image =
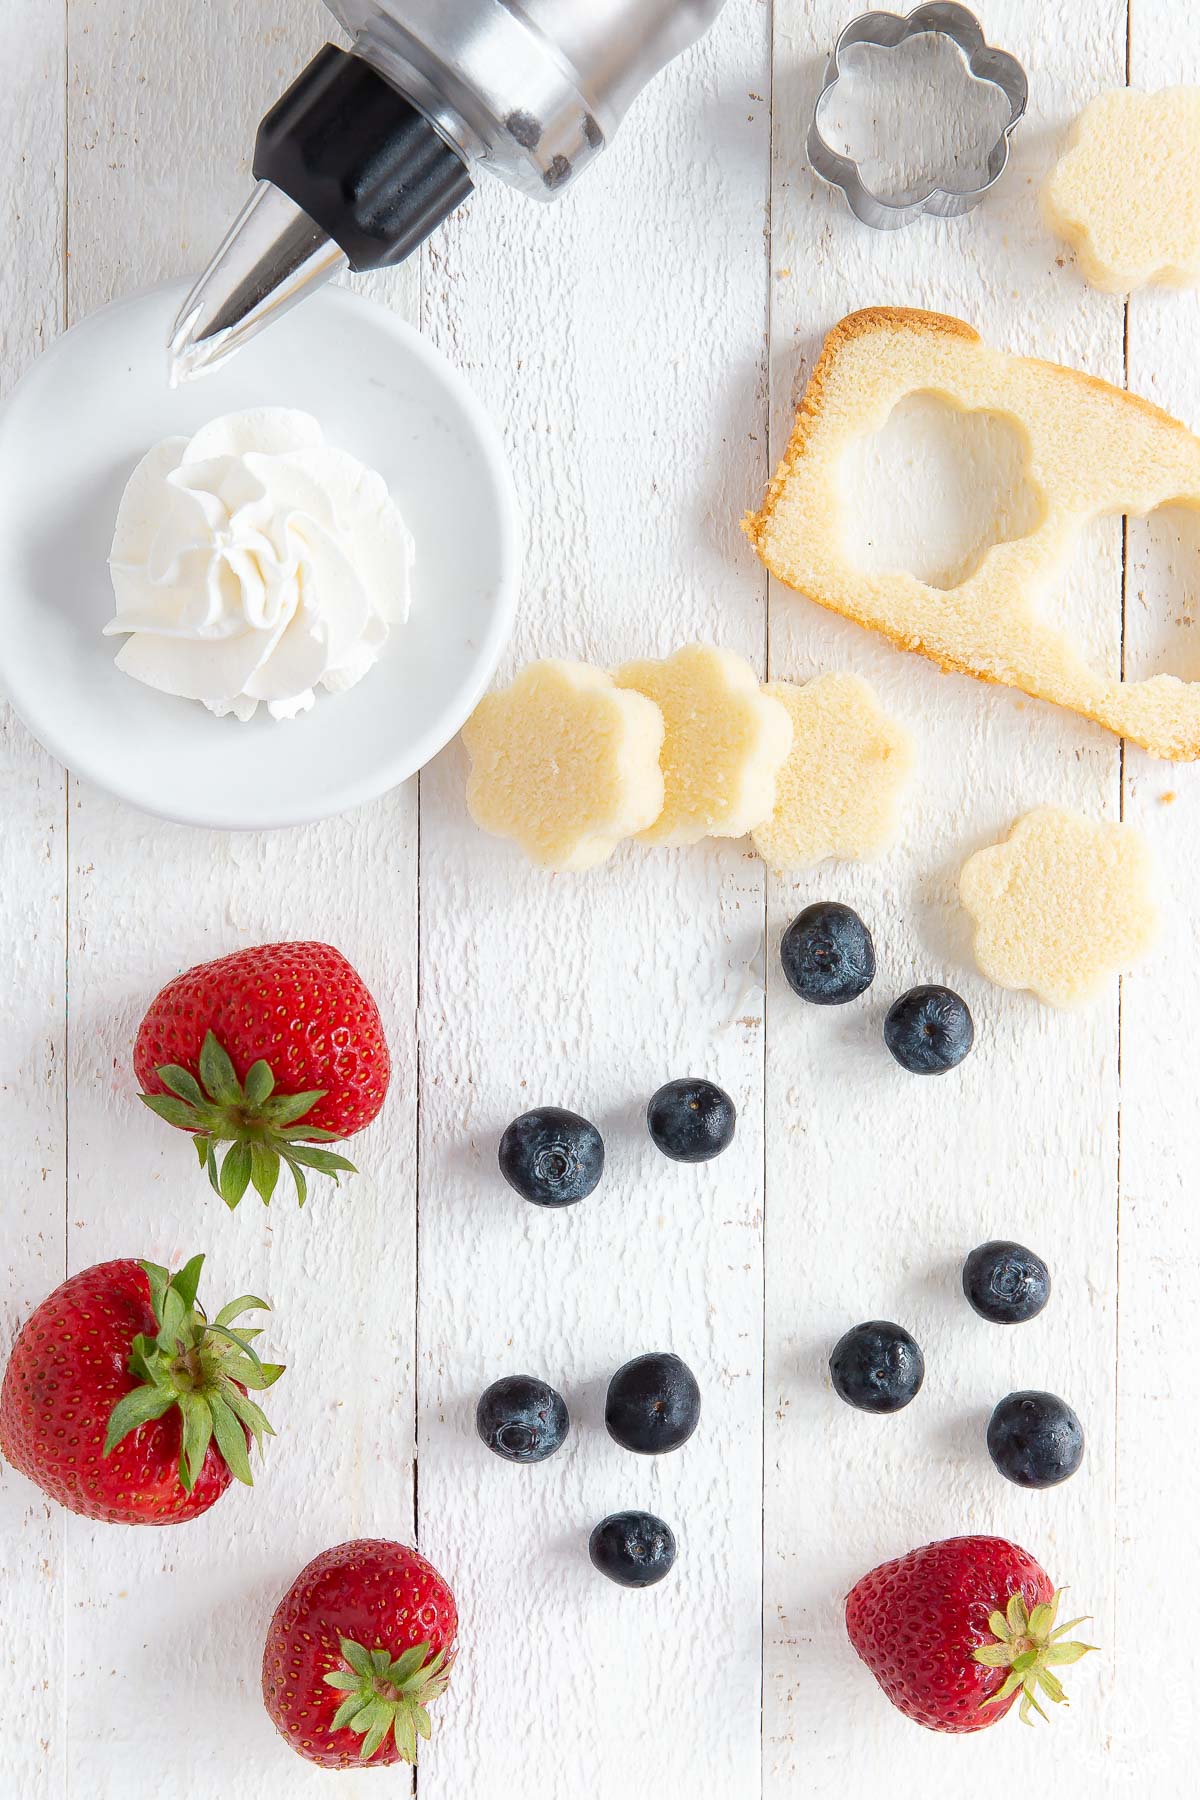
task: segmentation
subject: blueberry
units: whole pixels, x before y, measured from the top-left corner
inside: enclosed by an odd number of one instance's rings
[[[736,1109],[732,1100],[720,1087],[704,1079],[684,1078],[667,1083],[654,1094],[647,1107],[647,1124],[651,1138],[660,1151],[673,1160],[692,1163],[710,1160],[725,1150],[733,1139],[736,1121]]]
[[[806,907],[785,930],[780,945],[780,959],[788,983],[799,997],[816,1005],[843,1005],[857,998],[871,985],[877,970],[872,936],[860,917],[850,907],[834,902],[817,902]]]
[[[924,1378],[924,1357],[918,1344],[905,1329],[889,1321],[873,1320],[855,1326],[841,1337],[830,1356],[829,1367],[834,1389],[846,1403],[858,1409],[878,1414],[894,1413],[909,1404],[919,1392]]]
[[[962,1285],[965,1296],[976,1312],[989,1321],[1006,1324],[1028,1321],[1041,1312],[1050,1296],[1050,1276],[1046,1263],[1029,1249],[1008,1240],[991,1240],[975,1248],[965,1260],[962,1272]]]
[[[971,1050],[974,1039],[973,1023],[966,1003],[950,989],[935,984],[915,987],[895,1001],[884,1020],[884,1041],[895,1060],[908,1071],[918,1074],[941,1074],[958,1065]]]
[[[1083,1457],[1084,1437],[1080,1421],[1071,1407],[1056,1395],[1041,1391],[1018,1391],[1003,1398],[993,1411],[987,1429],[987,1448],[994,1464],[1007,1479],[1024,1488],[1042,1489],[1066,1480],[1078,1470]]]
[[[700,1415],[700,1392],[693,1373],[679,1357],[666,1353],[646,1353],[629,1361],[612,1376],[607,1392],[605,1418],[609,1434],[626,1449],[642,1454],[655,1454],[673,1450],[685,1443],[695,1431]]]
[[[489,1386],[480,1397],[476,1411],[476,1429],[483,1442],[498,1455],[511,1462],[530,1463],[543,1461],[561,1447],[569,1428],[569,1415],[565,1402],[556,1390],[540,1379],[526,1375],[512,1375],[501,1378]]]
[[[542,1107],[521,1115],[506,1128],[499,1145],[499,1167],[506,1180],[525,1199],[540,1206],[561,1207],[581,1201],[597,1187],[604,1169],[603,1137],[592,1123],[568,1111],[554,1107]]]
[[[620,1586],[643,1589],[662,1580],[672,1568],[676,1554],[676,1540],[670,1527],[654,1514],[638,1511],[625,1511],[608,1515],[593,1530],[589,1539],[589,1556],[595,1568]]]

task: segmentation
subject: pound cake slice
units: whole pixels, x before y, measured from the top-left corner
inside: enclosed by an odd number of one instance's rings
[[[613,673],[620,689],[636,691],[660,708],[665,724],[662,764],[665,788],[662,812],[640,835],[644,842],[662,845],[690,845],[707,836],[740,837],[762,823],[775,809],[776,779],[792,745],[792,726],[786,709],[777,700],[764,695],[752,666],[735,653],[708,645],[692,643],[665,659],[629,662]]]
[[[952,670],[1008,685],[1082,713],[1163,758],[1188,760],[1200,757],[1200,685],[1166,675],[1125,683],[1092,669],[1066,633],[1039,616],[1038,604],[1088,523],[1105,513],[1145,514],[1167,503],[1200,504],[1200,442],[1183,424],[1136,396],[1071,369],[995,351],[959,319],[917,311],[874,309],[849,315],[830,332],[802,400],[787,449],[758,512],[747,516],[743,528],[771,573],[809,598]],[[842,475],[846,448],[858,438],[880,430],[899,400],[932,391],[960,408],[999,414],[1014,420],[1028,442],[1027,478],[1041,496],[1039,521],[1027,535],[991,545],[971,574],[951,590],[932,587],[908,572],[862,571],[842,543],[848,501]]]
[[[646,829],[663,810],[664,784],[659,759],[664,733],[663,715],[649,699],[618,687],[607,673],[576,661],[544,660],[525,666],[508,688],[489,694],[480,702],[462,733],[471,764],[466,796],[469,813],[482,830],[515,841],[536,865],[561,871],[584,870],[606,860],[618,842]]]
[[[1053,172],[1044,194],[1045,207],[1053,228],[1075,249],[1082,273],[1092,286],[1111,293],[1128,293],[1152,281],[1168,286],[1191,286],[1200,281],[1200,86],[1168,88],[1152,95],[1125,88],[1104,92],[1090,103],[1074,124],[1069,147]]]
[[[913,764],[913,742],[907,730],[883,711],[871,686],[857,675],[835,672],[799,685],[773,681],[763,691],[787,709],[793,725],[793,746],[777,780],[776,803],[772,815],[751,833],[756,851],[774,870],[791,873],[832,857],[861,860],[883,847],[894,835],[901,797]]]
[[[1018,820],[1005,841],[976,852],[966,862],[960,874],[960,898],[975,924],[975,957],[981,973],[1003,988],[1031,990],[1042,1002],[1066,1008],[1091,998],[1113,974],[1126,971],[1148,951],[1157,935],[1158,921],[1149,851],[1141,835],[1131,825],[1091,820],[1066,808],[1040,807]]]

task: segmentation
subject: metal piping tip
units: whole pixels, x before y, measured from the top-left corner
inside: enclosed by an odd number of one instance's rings
[[[280,316],[314,287],[350,265],[341,248],[280,189],[261,181],[198,282],[185,300],[168,339],[168,372],[172,388],[218,367],[267,324]]]

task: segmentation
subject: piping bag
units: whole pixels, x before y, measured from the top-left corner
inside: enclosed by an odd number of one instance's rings
[[[262,328],[336,272],[366,271],[401,263],[471,193],[478,177],[489,172],[538,200],[554,200],[581,174],[610,141],[635,96],[669,61],[704,34],[724,0],[325,0],[353,41],[349,51],[326,44],[261,121],[253,164],[256,189],[178,314],[168,345],[172,385],[217,366]]]

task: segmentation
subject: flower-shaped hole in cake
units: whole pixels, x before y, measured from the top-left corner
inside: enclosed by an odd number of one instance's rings
[[[885,573],[907,572],[932,588],[950,590],[969,580],[994,545],[1024,538],[1036,529],[1044,513],[1044,497],[1029,477],[1030,444],[1027,435],[1013,415],[956,405],[950,398],[930,390],[916,390],[897,402],[879,431],[853,439],[843,455],[840,484],[842,537],[847,556],[863,571]]]

